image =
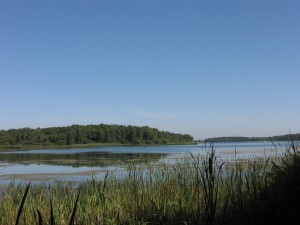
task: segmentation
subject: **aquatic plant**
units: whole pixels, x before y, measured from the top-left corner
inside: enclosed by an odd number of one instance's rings
[[[213,147],[206,157],[191,155],[187,158],[183,158],[173,165],[165,164],[139,164],[129,163],[126,170],[127,174],[123,179],[118,178],[112,173],[106,175],[105,179],[101,180],[92,179],[78,185],[73,183],[59,182],[51,184],[29,185],[12,183],[1,192],[0,211],[0,224],[52,224],[205,224],[209,225],[224,224],[267,224],[271,221],[276,224],[274,213],[294,212],[285,219],[293,224],[295,211],[290,208],[299,209],[298,203],[294,199],[299,200],[296,195],[300,185],[299,177],[300,167],[300,157],[294,145],[285,154],[277,158],[256,158],[245,160],[224,161],[217,157]],[[273,212],[274,206],[280,204],[279,210]],[[75,202],[71,197],[76,196]]]

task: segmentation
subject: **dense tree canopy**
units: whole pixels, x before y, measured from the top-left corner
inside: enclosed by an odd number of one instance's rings
[[[275,141],[289,141],[291,140],[296,141],[300,140],[300,133],[296,134],[290,134],[278,136],[268,137],[218,137],[205,139],[204,141],[209,142],[239,142],[256,141],[266,141],[270,140]]]
[[[110,125],[101,124],[99,125],[75,125],[64,127],[38,128],[37,129],[25,128],[20,129],[0,130],[0,145],[38,144],[49,145],[53,144],[58,145],[86,144],[91,143],[109,143],[132,144],[162,144],[183,143],[192,142],[193,138],[189,135],[185,134],[183,135],[159,130],[155,128],[151,128],[147,126],[140,127],[136,126]]]

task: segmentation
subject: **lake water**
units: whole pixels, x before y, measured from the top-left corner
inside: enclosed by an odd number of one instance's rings
[[[159,163],[173,163],[185,157],[189,157],[191,152],[194,155],[206,155],[211,148],[210,144],[198,144],[196,145],[183,145],[161,146],[130,146],[83,148],[69,149],[26,150],[0,152],[0,184],[8,184],[13,180],[18,183],[23,181],[42,182],[49,182],[58,180],[75,181],[85,181],[93,176],[99,179],[103,178],[107,173],[121,174],[128,162],[137,164],[146,162]],[[285,142],[278,142],[274,145],[270,142],[244,142],[240,143],[216,143],[212,146],[216,150],[216,155],[221,157],[224,160],[231,160],[234,158],[243,158],[256,157],[275,154],[284,150],[291,143]]]

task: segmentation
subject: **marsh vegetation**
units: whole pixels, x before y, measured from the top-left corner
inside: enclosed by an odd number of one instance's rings
[[[300,183],[300,156],[297,151],[297,147],[292,144],[284,153],[272,158],[259,158],[226,162],[217,157],[213,149],[205,157],[191,155],[191,157],[180,160],[175,165],[161,164],[151,164],[136,165],[132,163],[127,166],[126,176],[120,179],[109,173],[103,180],[92,179],[79,185],[65,182],[52,183],[51,185],[38,185],[28,188],[27,184],[16,184],[12,183],[7,187],[1,187],[0,218],[0,224],[143,224],[283,224],[296,224],[299,207],[299,199],[298,194]]]

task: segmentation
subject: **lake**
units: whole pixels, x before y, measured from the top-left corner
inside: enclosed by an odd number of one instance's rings
[[[121,176],[125,169],[126,165],[131,163],[140,164],[147,162],[154,163],[174,163],[185,157],[190,157],[190,153],[194,155],[206,155],[211,148],[209,144],[200,143],[196,145],[175,145],[153,146],[125,146],[103,147],[64,149],[52,149],[5,151],[0,152],[0,184],[8,184],[13,180],[17,183],[25,181],[31,181],[35,183],[43,182],[62,181],[77,181],[75,182],[85,181],[93,176],[98,179],[102,179],[108,173],[113,173]],[[212,146],[216,150],[216,155],[220,157],[224,160],[240,159],[252,157],[269,156],[283,151],[291,143],[287,142],[276,142],[274,146],[271,142],[243,142],[239,143],[216,143]]]

